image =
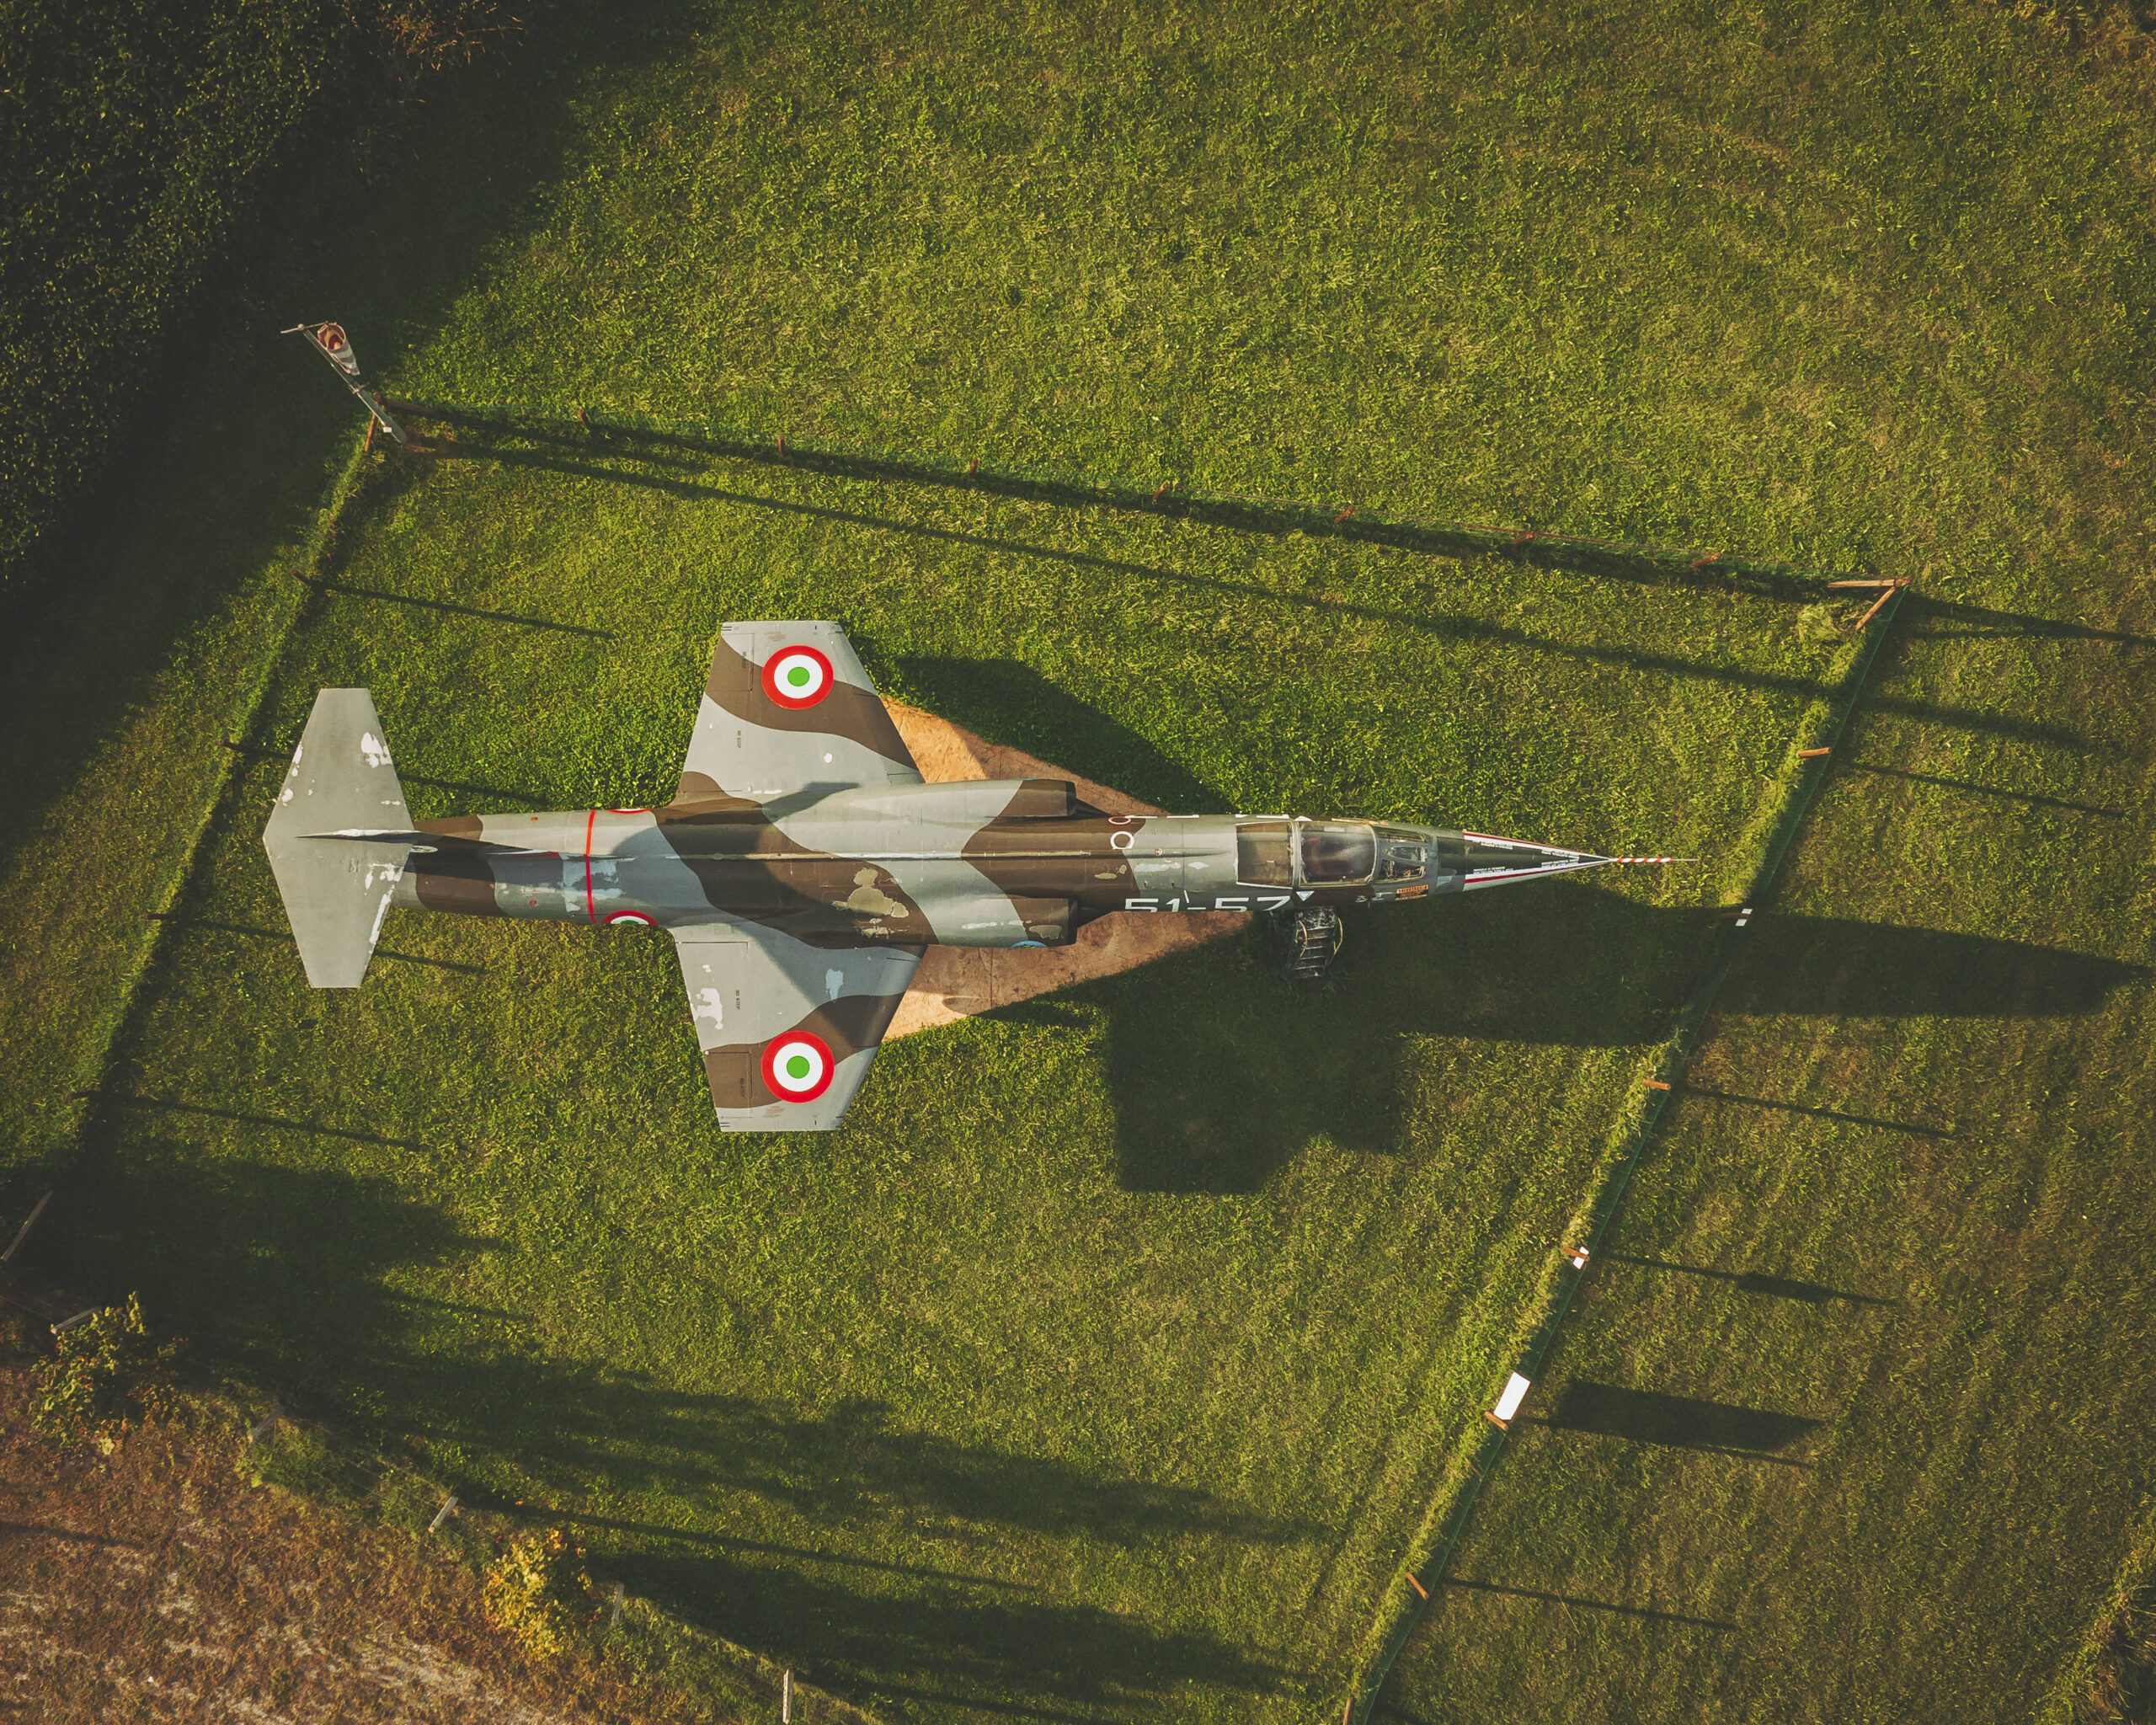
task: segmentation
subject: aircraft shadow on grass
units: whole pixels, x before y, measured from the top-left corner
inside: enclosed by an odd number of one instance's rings
[[[1075,1023],[1106,1012],[1107,1073],[1117,1108],[1120,1180],[1131,1190],[1231,1193],[1258,1190],[1299,1147],[1321,1135],[1358,1151],[1396,1152],[1409,1093],[1411,1049],[1428,1039],[1602,1048],[1647,1045],[1662,1037],[1711,958],[1722,921],[1715,909],[1657,908],[1584,883],[1554,882],[1441,902],[1370,910],[1351,919],[1343,956],[1324,984],[1298,986],[1270,972],[1271,957],[1256,932],[1099,983],[1000,1011],[996,1017],[1038,1023]],[[2093,1012],[2116,990],[2147,977],[2144,966],[2022,942],[1837,918],[1767,916],[1719,996],[1718,1011],[1739,1015],[2047,1017]],[[1526,1099],[1491,1096],[1481,1103],[1500,1110]]]
[[[896,662],[899,685],[917,693],[927,709],[989,741],[1017,749],[1171,813],[1199,814],[1235,812],[1225,798],[1141,734],[1057,686],[1022,661],[903,657]]]
[[[391,1448],[408,1440],[494,1459],[513,1491],[463,1477],[445,1480],[468,1503],[553,1523],[582,1526],[601,1573],[678,1616],[740,1643],[774,1650],[840,1690],[981,1700],[995,1712],[1040,1717],[1167,1695],[1193,1680],[1246,1695],[1269,1694],[1293,1674],[1285,1656],[1062,1597],[1040,1554],[1064,1545],[1147,1551],[1202,1538],[1208,1550],[1294,1547],[1337,1533],[1192,1487],[1103,1475],[1070,1461],[909,1428],[886,1405],[854,1397],[813,1412],[754,1397],[704,1393],[547,1350],[531,1314],[401,1291],[419,1272],[456,1274],[509,1247],[387,1178],[205,1155],[199,1145],[141,1130],[147,1115],[130,1108],[99,1115],[78,1176],[97,1200],[62,1206],[91,1229],[41,1235],[38,1268],[100,1298],[139,1289],[155,1323],[176,1330],[304,1418],[318,1414],[348,1433],[361,1419]],[[754,1306],[754,1279],[726,1283],[635,1229],[610,1225],[622,1296],[718,1322],[743,1355],[783,1346],[783,1316]],[[635,1520],[611,1507],[645,1493],[720,1508],[702,1527]],[[292,1131],[246,1108],[189,1105],[197,1114]],[[610,1513],[589,1513],[575,1494],[584,1482],[603,1491]]]

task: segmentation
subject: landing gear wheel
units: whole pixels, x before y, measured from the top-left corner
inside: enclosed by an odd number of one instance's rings
[[[1274,926],[1283,949],[1283,969],[1292,978],[1315,979],[1326,974],[1344,943],[1344,927],[1337,911],[1326,907],[1314,907],[1278,916]]]

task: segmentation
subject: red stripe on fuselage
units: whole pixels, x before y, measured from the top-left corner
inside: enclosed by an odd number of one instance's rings
[[[593,888],[591,858],[591,847],[597,810],[594,808],[588,814],[584,862],[588,921],[593,926],[596,925],[595,907]]]

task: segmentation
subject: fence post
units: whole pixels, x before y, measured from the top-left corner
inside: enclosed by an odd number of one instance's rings
[[[54,1195],[50,1189],[38,1202],[17,1232],[12,1242],[0,1257],[0,1266],[11,1262]]]

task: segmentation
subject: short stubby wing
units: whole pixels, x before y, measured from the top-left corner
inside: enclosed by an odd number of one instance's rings
[[[843,789],[921,782],[921,777],[877,691],[841,628],[834,622],[729,622],[717,646],[675,800],[685,803],[728,796],[757,802]]]
[[[722,1130],[739,1131],[827,1130],[837,1126],[863,1079],[921,959],[920,948],[885,945],[824,948],[755,925],[728,923],[675,930],[677,950],[708,1084]]]

